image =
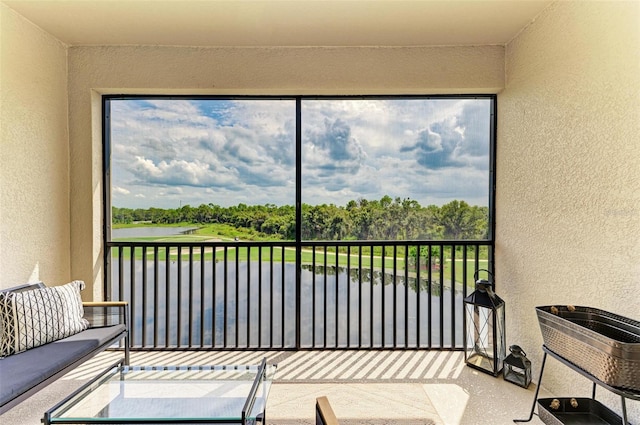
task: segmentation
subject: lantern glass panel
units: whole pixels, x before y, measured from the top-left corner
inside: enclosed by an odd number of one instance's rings
[[[511,346],[510,350],[514,347],[518,348],[517,352],[512,351],[512,354],[508,355],[504,361],[504,365],[503,374],[504,380],[511,382],[522,387],[527,388],[531,382],[532,379],[531,374],[531,363],[524,353],[518,346]]]
[[[530,385],[531,379],[530,370],[506,363],[505,362],[503,372],[504,380],[511,382],[522,387],[526,388]]]
[[[506,354],[505,329],[505,321],[504,302],[492,308],[476,304],[465,303],[466,325],[466,333],[465,356],[467,364],[473,367],[487,372],[497,376],[502,369],[503,364]]]

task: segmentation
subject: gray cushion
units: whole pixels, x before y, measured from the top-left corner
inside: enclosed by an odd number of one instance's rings
[[[77,334],[4,358],[0,359],[0,406],[64,369],[75,361],[81,359],[125,331],[125,325],[116,325],[107,327],[91,328]]]

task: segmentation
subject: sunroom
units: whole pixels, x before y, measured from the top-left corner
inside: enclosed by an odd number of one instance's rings
[[[398,2],[394,1],[316,2],[209,1],[205,2],[48,2],[3,0],[0,6],[2,117],[0,161],[0,289],[35,280],[55,286],[76,279],[85,280],[84,300],[108,299],[105,290],[105,206],[103,105],[105,96],[441,96],[495,96],[495,228],[491,243],[496,292],[505,300],[507,341],[521,346],[532,361],[534,378],[538,376],[543,358],[542,339],[534,307],[549,304],[589,306],[638,320],[640,256],[640,40],[640,3],[633,1],[556,1]],[[547,361],[543,386],[550,394],[590,394],[590,382],[557,362]],[[620,397],[599,390],[598,398],[620,414]],[[636,401],[627,404],[630,423],[640,422],[640,407]],[[530,406],[527,402],[518,408],[525,417]],[[502,394],[506,403],[511,390],[509,383]]]

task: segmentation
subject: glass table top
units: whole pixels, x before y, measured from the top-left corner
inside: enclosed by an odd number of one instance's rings
[[[276,369],[276,365],[267,365],[264,361],[262,365],[220,366],[116,366],[110,368],[45,414],[45,423],[86,423],[90,424],[107,423],[157,423],[205,422],[216,423],[254,423],[264,412],[269,391]]]

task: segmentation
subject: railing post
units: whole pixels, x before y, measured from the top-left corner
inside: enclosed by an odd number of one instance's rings
[[[302,102],[301,97],[296,97],[296,202],[296,256],[295,297],[296,301],[295,306],[295,350],[301,349],[301,281],[302,259],[302,193],[301,191],[302,183]],[[284,263],[284,246],[283,248],[283,263]],[[285,271],[284,264],[283,264],[283,276]],[[284,334],[283,336],[283,347],[284,345]]]

